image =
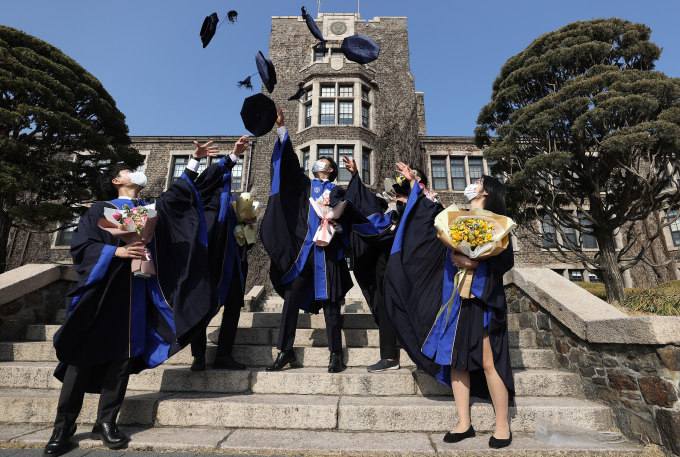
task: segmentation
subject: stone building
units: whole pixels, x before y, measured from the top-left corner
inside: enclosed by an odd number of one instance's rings
[[[311,164],[321,155],[334,157],[339,166],[339,185],[346,184],[350,177],[340,161],[342,156],[353,157],[359,166],[363,182],[381,191],[382,178],[393,174],[396,159],[421,165],[429,177],[430,187],[439,194],[444,204],[464,204],[462,192],[466,185],[487,173],[490,165],[474,145],[473,137],[426,136],[425,94],[415,91],[415,82],[410,67],[407,21],[406,17],[379,17],[365,22],[358,14],[323,14],[319,15],[317,22],[328,43],[326,52],[315,51],[312,46],[316,44],[301,16],[273,17],[268,55],[276,66],[278,83],[270,97],[285,110],[287,126],[303,167],[311,175]],[[222,151],[229,152],[244,129],[239,129],[230,136],[198,137],[132,137],[134,146],[146,157],[144,168],[150,183],[145,195],[159,195],[172,181],[180,176],[194,147],[192,141],[214,141]],[[69,263],[70,231],[47,234],[32,234],[16,231],[10,236],[10,269],[29,263]],[[274,131],[255,140],[234,171],[234,190],[251,192],[264,206],[269,195],[270,181],[269,172],[270,156],[276,136]],[[581,264],[567,264],[553,257],[549,246],[537,247],[529,243],[526,232],[519,230],[514,238],[516,264],[524,266],[547,266],[573,281],[599,282],[598,277],[587,272]],[[339,50],[343,38],[359,33],[373,38],[381,47],[379,59],[367,65],[360,65],[347,60]],[[626,275],[627,286],[646,286],[673,279],[680,279],[680,271],[677,263],[665,268],[652,268],[641,264]],[[251,251],[249,285],[268,284],[269,259],[259,244]],[[676,224],[655,244],[651,257],[665,260],[680,248],[680,224]],[[574,237],[594,254],[598,251],[594,240],[574,233]],[[299,101],[287,101],[302,86],[308,94]],[[644,237],[648,226],[631,228]]]

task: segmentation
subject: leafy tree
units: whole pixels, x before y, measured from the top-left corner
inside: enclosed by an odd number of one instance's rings
[[[651,245],[674,219],[664,220],[642,241],[628,227],[649,217],[657,211],[676,208],[680,199],[676,177],[678,172],[677,158],[680,151],[680,81],[653,70],[662,48],[649,41],[651,32],[647,26],[618,19],[598,19],[573,23],[536,39],[522,52],[506,61],[493,84],[492,101],[481,110],[475,135],[477,146],[488,146],[484,157],[497,162],[492,171],[507,174],[509,212],[534,236],[533,242],[553,244],[558,256],[583,263],[588,270],[602,275],[609,300],[623,303],[625,297],[623,273],[641,261],[652,264],[646,255]],[[578,235],[595,237],[599,250],[595,256],[584,249]],[[620,232],[625,234],[621,248],[617,250],[614,237]],[[665,265],[673,260],[669,259],[655,265]],[[562,242],[558,244],[555,234],[560,234]]]
[[[86,204],[106,198],[99,182],[107,163],[125,162],[132,167],[140,166],[144,158],[131,147],[124,115],[116,108],[115,102],[99,81],[72,59],[50,44],[13,28],[0,25],[0,273],[5,271],[9,231],[12,226],[22,229],[41,231],[73,223],[73,219],[86,210]]]

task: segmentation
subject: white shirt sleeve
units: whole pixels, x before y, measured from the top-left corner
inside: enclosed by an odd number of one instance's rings
[[[239,162],[238,161],[238,157],[232,153],[231,152],[230,157],[231,161],[235,163]]]
[[[281,142],[282,144],[284,140],[287,132],[287,130],[285,126],[278,128],[277,129],[278,136]]]
[[[200,164],[200,162],[196,160],[196,159],[192,157],[188,164],[186,168],[194,172],[197,172]]]

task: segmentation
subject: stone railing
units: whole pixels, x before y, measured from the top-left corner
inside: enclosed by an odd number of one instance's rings
[[[519,313],[520,328],[536,330],[538,347],[552,347],[556,352],[558,362],[563,368],[580,374],[586,397],[608,404],[615,414],[619,429],[628,436],[642,442],[660,445],[674,454],[680,455],[680,327],[680,318],[656,316],[630,317],[549,269],[529,268],[515,268],[504,277],[509,313]]]
[[[65,307],[65,297],[77,280],[73,267],[48,264],[31,264],[0,274],[0,341],[17,341],[23,338],[27,325],[36,324],[49,324],[57,322]]]

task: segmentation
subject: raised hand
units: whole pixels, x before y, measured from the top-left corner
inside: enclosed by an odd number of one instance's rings
[[[277,105],[276,108],[277,114],[277,118],[276,122],[278,127],[280,128],[284,126],[285,126],[285,119],[282,108],[281,107]]]
[[[141,259],[146,256],[147,250],[142,242],[135,242],[122,247],[118,247],[114,254],[115,257],[127,259]]]
[[[400,162],[396,164],[397,170],[397,172],[402,174],[409,182],[412,188],[416,181],[414,172],[413,171],[410,167],[409,165]]]
[[[238,157],[251,145],[251,143],[247,141],[250,135],[244,135],[237,141],[234,147],[232,154]]]
[[[343,156],[343,161],[345,165],[347,171],[349,171],[353,176],[357,171],[357,166],[354,159],[352,157],[351,161],[347,156]]]
[[[210,141],[201,146],[197,141],[193,141],[196,146],[196,149],[193,155],[195,159],[199,160],[208,156],[212,157],[216,157],[219,152],[218,146],[210,146],[214,141]]]

